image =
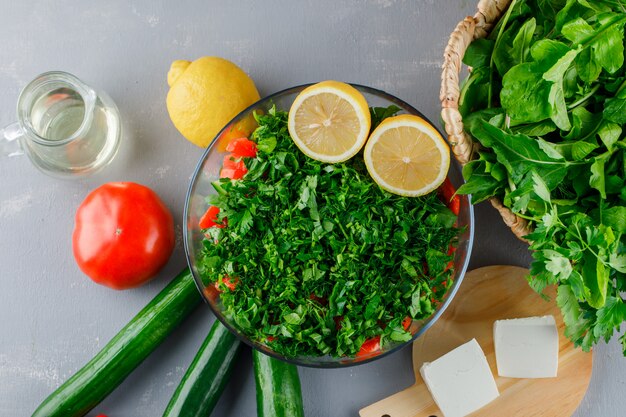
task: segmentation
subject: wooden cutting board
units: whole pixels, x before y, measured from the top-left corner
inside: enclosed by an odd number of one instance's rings
[[[554,300],[555,290],[547,291],[552,301],[545,301],[531,289],[525,279],[528,269],[510,266],[490,266],[471,271],[466,275],[457,295],[448,308],[435,324],[413,344],[413,367],[416,378],[416,384],[403,391],[360,410],[360,417],[444,417],[433,400],[419,373],[420,366],[426,361],[432,361],[473,338],[477,340],[484,352],[496,381],[500,395],[496,400],[471,415],[475,417],[562,417],[571,416],[584,396],[590,380],[592,368],[592,354],[583,352],[574,346],[563,334],[564,324],[559,310]],[[559,332],[559,364],[557,377],[544,379],[519,379],[499,377],[497,373],[492,329],[494,320],[546,315],[554,315]]]

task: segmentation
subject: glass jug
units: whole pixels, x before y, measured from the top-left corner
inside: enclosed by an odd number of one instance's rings
[[[121,133],[121,126],[119,112],[114,102],[104,93],[93,89],[71,74],[57,71],[40,74],[22,90],[18,99],[17,110],[17,122],[10,125],[0,131],[0,155],[11,156],[26,154],[37,168],[49,175],[66,178],[94,173],[111,162],[118,150]]]

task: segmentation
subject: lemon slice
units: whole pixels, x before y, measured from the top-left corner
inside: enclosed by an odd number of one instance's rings
[[[412,115],[401,115],[385,119],[372,133],[364,149],[364,160],[368,171],[376,183],[384,189],[392,193],[407,196],[414,197],[426,194],[436,189],[446,178],[450,163],[449,147],[438,131],[425,120],[418,116]]]
[[[370,130],[371,120],[368,105],[362,94],[356,89],[348,84],[336,81],[324,81],[308,87],[297,96],[289,111],[288,124],[289,133],[294,142],[303,153],[312,158],[326,163],[338,163],[346,160],[357,154],[366,142]]]

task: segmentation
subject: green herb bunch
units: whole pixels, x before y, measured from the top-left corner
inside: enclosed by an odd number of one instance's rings
[[[357,156],[346,162],[331,165],[313,160],[301,153],[290,138],[287,127],[287,113],[273,109],[266,115],[256,116],[259,126],[252,136],[258,147],[257,157],[244,159],[249,172],[240,180],[221,179],[213,184],[218,193],[208,197],[209,203],[220,208],[220,219],[226,218],[227,227],[209,229],[199,268],[207,283],[217,281],[225,314],[251,339],[265,343],[277,352],[289,357],[330,355],[339,357],[355,355],[367,339],[380,335],[382,345],[390,341],[408,341],[412,334],[402,327],[404,318],[422,319],[431,315],[451,284],[454,270],[448,265],[453,258],[449,250],[460,230],[454,225],[457,219],[435,193],[419,198],[400,197],[382,190],[369,177],[361,157]],[[373,110],[373,116],[389,115],[382,109]],[[224,283],[225,277],[237,284],[232,289]]]
[[[463,85],[459,106],[466,128],[481,145],[477,158],[464,167],[465,184],[458,193],[472,194],[475,203],[495,196],[519,216],[529,221],[535,232],[525,237],[530,241],[534,259],[528,281],[540,293],[547,285],[558,284],[557,302],[562,311],[568,337],[587,351],[601,339],[608,341],[626,319],[626,308],[622,295],[626,287],[626,168],[624,128],[626,121],[626,70],[624,63],[626,8],[620,0],[513,0],[508,10],[486,39],[475,40],[467,50],[463,61],[473,69]],[[621,339],[626,356],[626,337],[622,334]]]

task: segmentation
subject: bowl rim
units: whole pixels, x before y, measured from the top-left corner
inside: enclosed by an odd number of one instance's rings
[[[285,357],[267,348],[262,348],[236,329],[209,303],[204,294],[202,280],[196,274],[190,253],[191,249],[188,243],[188,221],[189,205],[197,178],[201,171],[204,162],[222,134],[231,124],[234,120],[258,107],[260,103],[264,103],[282,95],[298,92],[316,82],[312,82],[282,89],[258,100],[234,116],[215,136],[200,157],[192,174],[186,194],[183,215],[183,242],[186,261],[202,299],[209,307],[216,319],[220,321],[229,331],[248,346],[274,358],[294,365],[312,368],[324,369],[343,368],[361,365],[386,357],[413,344],[415,340],[430,328],[444,312],[454,298],[465,276],[470,261],[474,239],[474,226],[475,222],[473,206],[471,202],[471,195],[467,195],[469,224],[466,255],[456,280],[446,294],[446,299],[434,313],[424,320],[424,324],[412,335],[411,339],[379,354],[357,360],[352,359],[348,362],[342,362],[340,358],[334,361],[314,363],[304,362],[294,358]],[[401,105],[406,109],[421,117],[435,129],[443,137],[442,133],[432,121],[417,109],[396,96],[379,89],[355,83],[348,83],[358,90],[378,96]],[[459,161],[453,160],[448,171],[453,170],[460,174]]]

